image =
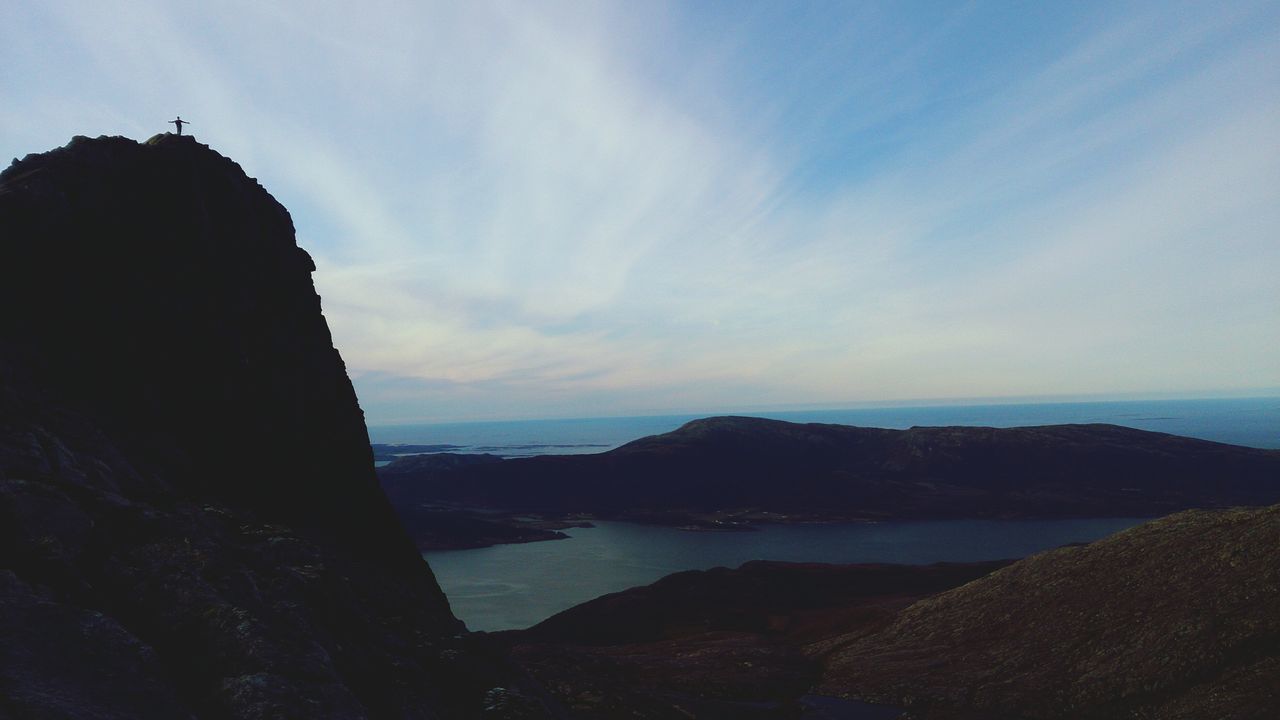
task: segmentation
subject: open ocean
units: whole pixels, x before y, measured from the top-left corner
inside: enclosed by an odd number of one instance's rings
[[[1280,448],[1280,397],[1254,398],[924,406],[747,413],[736,414],[798,422],[814,422],[901,429],[917,426],[955,425],[1004,427],[1072,423],[1107,423],[1251,447]],[[391,444],[446,444],[458,446],[457,453],[490,453],[506,457],[602,452],[641,437],[668,432],[687,422],[710,414],[679,415],[369,426],[371,442]]]

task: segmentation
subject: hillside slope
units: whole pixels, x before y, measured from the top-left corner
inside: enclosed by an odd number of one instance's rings
[[[902,612],[892,625],[870,636],[834,639],[820,648],[831,653],[820,691],[907,705],[922,717],[951,717],[960,708],[1019,718],[1272,719],[1280,712],[1280,505],[1268,508],[1185,512],[1145,524],[1083,547],[1064,548],[1030,557],[974,582],[917,603]]]
[[[562,612],[527,630],[500,633],[501,638],[514,646],[515,657],[581,717],[663,720],[689,717],[776,720],[803,718],[861,717],[857,715],[827,715],[804,698],[821,674],[821,659],[805,651],[809,642],[839,634],[871,632],[892,621],[896,613],[918,599],[984,576],[1010,561],[922,566],[806,564],[754,561],[735,569],[722,568],[676,573],[651,584],[604,596]]]

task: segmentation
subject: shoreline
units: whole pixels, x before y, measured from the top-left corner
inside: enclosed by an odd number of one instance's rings
[[[593,529],[599,523],[618,523],[671,529],[686,533],[734,534],[759,532],[771,527],[802,526],[878,525],[888,523],[922,523],[977,521],[1002,522],[1026,522],[1068,520],[1134,520],[1145,521],[1163,517],[1178,511],[1154,515],[1032,515],[924,517],[879,517],[802,513],[786,514],[754,510],[735,510],[712,513],[656,512],[610,514],[588,513],[552,513],[507,510],[475,506],[451,506],[440,504],[422,508],[425,513],[439,517],[450,517],[483,523],[482,528],[505,527],[509,533],[479,534],[469,537],[454,537],[428,542],[418,541],[419,551],[426,552],[464,550],[572,539],[572,535],[562,532],[575,528]],[[1226,508],[1202,508],[1209,510]]]

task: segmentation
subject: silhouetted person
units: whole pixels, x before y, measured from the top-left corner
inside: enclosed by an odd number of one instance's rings
[[[175,120],[168,122],[171,124],[175,124],[177,129],[177,134],[182,136],[182,129],[184,124],[191,124],[187,121],[185,121],[178,115]]]

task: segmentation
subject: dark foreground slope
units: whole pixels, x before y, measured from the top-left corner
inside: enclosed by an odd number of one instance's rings
[[[472,645],[378,487],[362,413],[319,308],[309,256],[296,245],[289,213],[234,163],[188,137],[164,135],[142,144],[123,138],[75,139],[64,148],[16,162],[0,176],[0,639],[0,716],[49,718],[316,717],[479,717],[485,704],[514,706],[504,666]]]
[[[641,439],[602,454],[540,457],[422,471],[407,457],[380,470],[380,477],[399,504],[446,501],[523,510],[650,516],[666,513],[748,509],[821,517],[899,518],[1119,516],[1157,515],[1187,508],[1271,503],[1280,500],[1280,453],[1107,425],[1069,425],[1000,429],[976,427],[920,427],[902,431],[821,424],[799,424],[745,417],[718,417],[691,422],[673,432]]]
[[[1183,512],[1084,546],[1065,547],[1015,562],[920,566],[844,566],[755,562],[734,570],[677,573],[648,586],[605,596],[566,611],[530,629],[500,634],[521,661],[581,718],[680,719],[689,717],[769,719],[895,717],[899,708],[918,720],[1140,719],[1197,720],[1269,720],[1280,716],[1280,507]],[[876,706],[842,705],[832,696]]]
[[[923,717],[952,718],[958,708],[976,709],[1011,718],[1250,718],[1261,720],[1280,716],[1280,505],[1264,509],[1187,512],[1142,525],[1087,546],[1061,549],[1033,556],[977,581],[912,605],[890,626],[870,636],[840,638],[825,645],[832,653],[820,688],[824,691],[907,704]]]
[[[737,569],[720,568],[671,574],[654,584],[604,596],[567,610],[527,630],[502,633],[502,639],[515,646],[515,656],[582,718],[681,719],[685,718],[782,719],[854,716],[822,714],[806,706],[805,697],[822,674],[821,657],[806,651],[815,640],[851,633],[870,633],[892,621],[896,613],[918,599],[963,584],[1009,563],[1008,561],[920,566],[880,565],[841,565],[750,562]]]

